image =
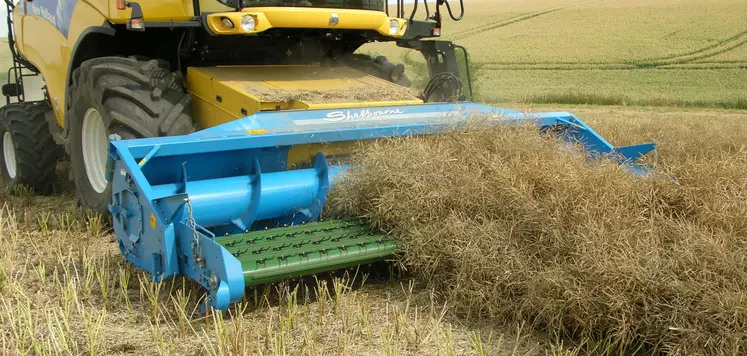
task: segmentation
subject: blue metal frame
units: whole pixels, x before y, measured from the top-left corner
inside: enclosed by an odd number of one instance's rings
[[[113,198],[110,210],[113,214],[114,228],[123,256],[136,266],[148,271],[157,282],[178,275],[187,275],[211,292],[210,305],[222,310],[243,297],[245,287],[240,262],[215,241],[215,235],[239,233],[260,227],[305,223],[319,218],[328,191],[345,166],[330,166],[320,153],[311,169],[287,170],[288,150],[295,145],[336,142],[441,133],[479,118],[495,124],[534,124],[544,131],[560,132],[566,141],[583,144],[593,156],[611,155],[635,174],[644,174],[648,171],[636,161],[655,148],[654,144],[623,147],[614,147],[573,114],[563,112],[526,115],[516,111],[470,103],[458,103],[383,107],[358,109],[262,112],[231,122],[184,136],[111,141],[108,178],[112,181]],[[189,224],[191,217],[196,224],[193,229]],[[192,215],[188,214],[187,203],[192,210]]]

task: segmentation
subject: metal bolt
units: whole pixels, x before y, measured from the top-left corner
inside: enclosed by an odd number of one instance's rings
[[[213,272],[209,278],[207,279],[209,286],[210,284],[211,289],[217,289],[217,287],[219,283],[219,281],[215,273]]]

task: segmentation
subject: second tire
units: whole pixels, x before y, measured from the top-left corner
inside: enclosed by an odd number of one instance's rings
[[[66,147],[71,163],[71,178],[75,186],[77,201],[83,208],[105,215],[111,198],[111,183],[105,179],[109,140],[113,138],[126,139],[189,134],[193,129],[191,114],[191,95],[184,90],[184,81],[180,72],[171,72],[168,62],[157,60],[145,60],[132,57],[103,57],[87,61],[74,71],[70,91],[71,103],[67,117],[69,121],[69,139]]]

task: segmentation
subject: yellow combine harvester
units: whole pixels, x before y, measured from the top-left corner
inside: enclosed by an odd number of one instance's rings
[[[40,194],[52,191],[57,160],[69,158],[78,203],[87,209],[110,216],[122,256],[158,281],[185,274],[210,291],[210,306],[222,309],[241,299],[247,286],[383,260],[397,251],[396,241],[353,220],[319,220],[329,190],[343,170],[353,143],[388,137],[440,133],[477,115],[496,123],[530,123],[586,145],[590,152],[614,155],[635,172],[646,171],[634,162],[654,145],[615,148],[570,113],[548,113],[527,117],[518,112],[472,103],[468,64],[459,62],[458,50],[467,63],[467,49],[438,39],[441,33],[443,5],[453,20],[459,20],[447,0],[437,0],[434,10],[416,0],[409,15],[399,0],[395,10],[380,0],[71,0],[7,0],[13,66],[3,92],[9,102],[0,112],[0,137],[3,153],[2,172],[6,187],[31,186]],[[422,92],[414,93],[402,65],[354,54],[363,44],[381,40],[423,53],[431,80]],[[43,78],[43,100],[27,101],[30,78]]]

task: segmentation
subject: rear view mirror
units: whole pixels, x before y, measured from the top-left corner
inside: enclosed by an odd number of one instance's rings
[[[23,92],[23,88],[22,84],[18,83],[9,83],[2,86],[2,92],[3,96],[17,97],[21,95]]]

